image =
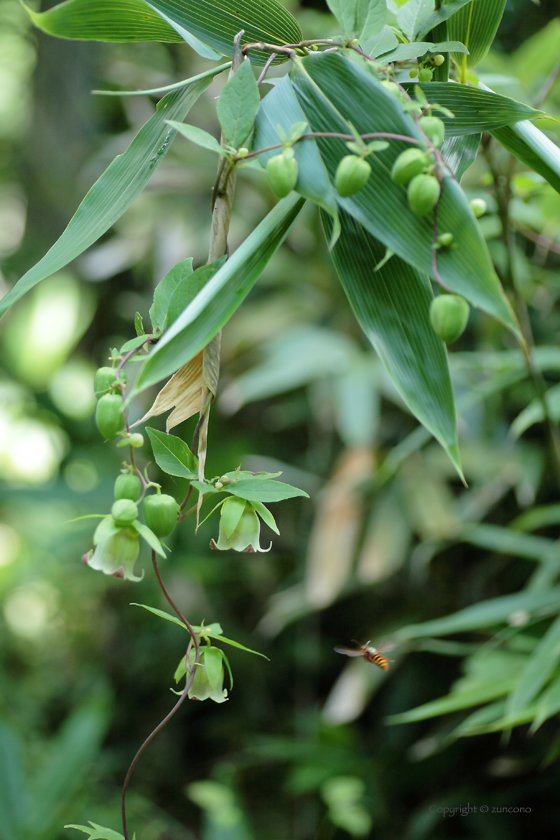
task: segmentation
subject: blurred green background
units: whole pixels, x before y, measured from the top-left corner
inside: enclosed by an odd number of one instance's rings
[[[281,503],[275,511],[281,532],[268,555],[210,552],[217,525],[212,519],[195,536],[189,519],[172,537],[173,552],[161,568],[170,589],[191,622],[221,622],[225,634],[268,655],[270,662],[231,652],[235,686],[226,704],[188,702],[150,747],[134,773],[130,794],[130,825],[140,840],[324,840],[351,836],[409,840],[468,837],[514,840],[560,830],[558,797],[560,734],[554,717],[530,737],[525,726],[514,729],[508,742],[499,733],[467,738],[450,736],[465,714],[389,727],[384,718],[446,694],[479,636],[463,637],[459,646],[398,651],[387,675],[360,660],[342,660],[332,649],[353,639],[380,641],[405,624],[440,617],[479,600],[520,590],[534,570],[535,558],[517,551],[504,527],[525,511],[558,501],[558,487],[543,426],[522,412],[535,396],[506,333],[479,312],[452,353],[453,380],[462,407],[460,433],[468,490],[460,485],[439,446],[423,438],[358,328],[329,261],[316,210],[309,206],[247,300],[224,331],[221,391],[211,417],[208,476],[237,467],[278,470],[312,496]],[[206,261],[215,158],[179,138],[145,191],[113,229],[71,267],[41,284],[9,311],[0,328],[0,592],[0,840],[53,840],[80,835],[61,826],[90,820],[119,830],[120,785],[138,745],[173,704],[173,673],[186,645],[184,632],[129,604],[135,600],[166,608],[150,573],[137,585],[96,574],[79,562],[91,544],[92,524],[66,522],[80,515],[108,511],[122,452],[101,440],[93,422],[93,373],[113,347],[132,337],[134,312],[147,316],[154,286],[177,261],[193,256],[196,266]],[[32,29],[18,0],[0,0],[0,286],[6,291],[57,239],[88,188],[154,111],[152,98],[91,96],[92,89],[150,89],[206,70],[206,62],[179,44],[96,45],[53,40]],[[538,346],[557,347],[560,328],[560,197],[538,178],[516,167],[512,179],[517,273]],[[495,48],[479,69],[479,77],[500,92],[534,104],[558,60],[560,2],[509,1]],[[489,146],[462,182],[470,197],[486,197],[490,212],[481,222],[499,273],[505,271],[499,220],[491,194],[488,161],[508,172],[508,157]],[[275,202],[260,173],[248,169],[239,176],[229,245],[235,249]],[[307,38],[337,31],[323,1],[284,2],[299,18]],[[224,80],[217,80],[199,100],[188,120],[217,135],[214,101]],[[525,527],[552,542],[558,537],[558,514]],[[491,810],[443,819],[437,808],[469,804]],[[560,117],[560,82],[553,83],[542,106]],[[154,471],[166,491],[181,499],[185,487]],[[530,815],[491,814],[492,807],[531,807]],[[134,420],[146,411],[154,393],[138,398]],[[558,124],[550,120],[540,125],[559,143]],[[550,386],[559,378],[558,358],[546,373]],[[176,430],[189,441],[194,419]]]

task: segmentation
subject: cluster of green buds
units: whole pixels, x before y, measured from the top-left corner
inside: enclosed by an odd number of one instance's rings
[[[96,371],[94,383],[95,393],[98,400],[95,415],[95,421],[98,429],[106,440],[114,440],[125,426],[123,394],[122,390],[126,383],[126,376],[123,372],[117,380],[117,369],[113,367],[101,367]]]
[[[395,184],[407,186],[407,196],[409,205],[413,213],[419,217],[423,217],[432,211],[439,200],[441,189],[440,180],[433,174],[434,166],[432,155],[427,151],[417,148],[412,148],[404,151],[396,158],[391,171],[391,179]],[[419,126],[426,137],[435,148],[440,148],[444,140],[445,128],[443,121],[433,116],[424,116],[419,119]]]

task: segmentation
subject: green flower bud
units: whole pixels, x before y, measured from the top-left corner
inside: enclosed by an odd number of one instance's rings
[[[440,190],[440,184],[436,177],[430,175],[420,174],[413,178],[408,187],[408,200],[410,208],[415,215],[422,217],[428,214],[435,206],[439,198]]]
[[[281,154],[270,158],[267,163],[266,169],[267,179],[270,186],[274,193],[279,197],[284,197],[290,193],[296,186],[298,177],[298,165],[297,161],[293,155],[293,151],[290,149]],[[292,154],[288,154],[289,150]]]
[[[434,56],[433,60],[434,64],[439,67],[443,65],[445,61],[445,56],[441,54],[438,54]]]
[[[111,510],[111,514],[117,526],[125,527],[129,525],[138,518],[138,508],[134,501],[127,499],[121,499],[114,502]]]
[[[125,425],[124,414],[124,407],[122,395],[115,393],[110,393],[101,397],[97,404],[95,416],[95,421],[98,429],[102,435],[107,440],[114,440]]]
[[[405,98],[399,86],[394,82],[387,80],[381,82],[382,87],[389,93],[396,98],[400,99],[401,101]]]
[[[454,237],[452,233],[448,232],[443,233],[438,235],[437,239],[437,243],[440,247],[445,248],[449,248],[454,241]]]
[[[432,302],[430,308],[430,321],[435,332],[446,344],[450,344],[454,342],[461,336],[465,329],[468,321],[469,313],[469,306],[466,300],[459,296],[448,294],[437,296]]]
[[[237,152],[238,156],[244,158],[242,157],[246,157],[249,153],[249,149],[245,147],[240,147]]]
[[[433,77],[433,71],[429,68],[421,68],[418,74],[420,83],[424,83],[431,82]]]
[[[419,125],[426,136],[436,148],[440,148],[443,143],[445,134],[445,126],[442,120],[436,117],[430,116],[424,116],[419,121]]]
[[[141,448],[144,444],[144,438],[142,434],[138,433],[134,433],[130,435],[128,440],[128,444],[134,448]]]
[[[172,496],[163,494],[154,494],[145,497],[142,504],[144,521],[147,526],[160,539],[168,536],[174,529],[177,523],[177,518],[179,511],[179,505]]]
[[[354,194],[364,187],[370,177],[371,171],[371,166],[367,161],[354,155],[348,155],[339,162],[336,172],[335,179],[335,186],[338,192],[341,197],[348,197]]]
[[[240,515],[238,514],[244,501],[234,497],[226,500],[222,507],[220,521],[219,536],[217,544],[212,540],[211,547],[220,550],[234,550],[240,552],[253,553],[270,551],[270,545],[268,549],[260,548],[260,522],[254,509],[249,502],[245,502]],[[231,524],[231,510],[237,510],[234,521],[236,523],[232,529]]]
[[[97,396],[103,395],[109,391],[116,379],[116,368],[106,367],[101,367],[96,371],[94,381],[94,389]]]
[[[424,152],[419,149],[414,148],[410,148],[401,153],[396,159],[391,170],[391,179],[395,184],[404,185],[408,184],[413,177],[422,173],[427,167],[429,160],[429,156]]]
[[[487,207],[485,200],[479,198],[471,201],[470,206],[476,218],[480,218],[482,216],[486,213]]]
[[[128,499],[134,502],[139,498],[142,490],[142,485],[138,476],[130,473],[123,473],[116,478],[114,489],[115,500]]]

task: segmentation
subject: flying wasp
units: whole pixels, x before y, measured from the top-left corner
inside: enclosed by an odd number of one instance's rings
[[[369,641],[362,645],[355,640],[351,640],[360,647],[357,649],[352,649],[347,647],[337,646],[334,648],[335,652],[348,656],[353,657],[361,656],[369,662],[375,664],[383,670],[388,671],[389,663],[393,662],[381,654],[392,649],[394,645],[388,644],[378,648],[371,646]]]

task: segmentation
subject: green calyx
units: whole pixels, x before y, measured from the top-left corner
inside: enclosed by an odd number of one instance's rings
[[[355,155],[349,155],[341,159],[338,165],[335,176],[335,186],[337,191],[341,197],[348,197],[354,194],[364,187],[370,177],[371,171],[371,166],[367,161]]]
[[[142,505],[144,521],[148,528],[159,538],[163,538],[169,535],[174,529],[177,523],[177,516],[179,512],[179,505],[173,497],[164,494],[154,495],[145,496]]]
[[[140,496],[142,489],[142,485],[140,480],[137,476],[130,473],[125,473],[118,476],[115,482],[114,491],[115,500],[127,499],[135,502]]]
[[[287,149],[281,154],[270,158],[267,163],[266,169],[267,179],[271,188],[276,195],[281,198],[286,196],[296,187],[298,176],[298,163],[294,156],[292,149]]]
[[[95,421],[98,429],[102,436],[107,440],[114,440],[125,425],[124,412],[124,407],[122,395],[117,393],[110,393],[101,397],[97,404],[95,415]]]
[[[391,178],[394,183],[400,185],[407,185],[415,176],[424,172],[429,163],[429,156],[424,152],[419,149],[412,148],[404,151],[396,158],[391,171]]]
[[[466,300],[456,295],[445,294],[439,296],[432,301],[430,308],[430,321],[435,332],[446,344],[450,344],[454,342],[461,336],[465,329],[468,321],[469,313],[469,306]]]
[[[408,199],[409,205],[413,213],[419,217],[423,217],[433,210],[439,198],[440,192],[440,184],[437,178],[433,176],[424,174],[419,174],[412,179],[408,187]]]

